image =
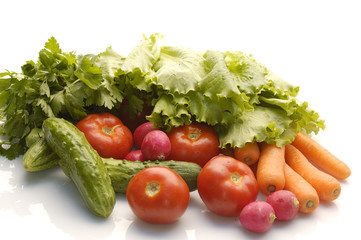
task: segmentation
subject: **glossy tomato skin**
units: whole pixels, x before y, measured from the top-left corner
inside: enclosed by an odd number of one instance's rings
[[[131,131],[124,125],[120,119],[113,115],[109,113],[98,113],[94,114],[90,114],[86,117],[78,122],[76,125],[77,128],[84,133],[88,141],[91,145],[98,153],[101,157],[106,158],[124,159],[126,155],[130,152],[133,147],[133,137]]]
[[[180,126],[172,129],[168,134],[171,144],[171,152],[168,158],[173,160],[180,161],[192,162],[196,163],[202,167],[213,157],[220,153],[219,140],[217,135],[213,128],[205,124],[193,122],[189,125]]]
[[[205,205],[213,212],[219,215],[230,217],[239,216],[240,213],[244,206],[253,201],[256,200],[259,190],[255,176],[249,166],[239,161],[232,157],[220,155],[214,157],[202,168],[197,181],[198,192]]]
[[[142,170],[133,177],[128,184],[126,192],[126,197],[131,209],[136,216],[144,221],[154,224],[165,224],[174,222],[182,216],[188,207],[190,196],[188,187],[182,177],[173,170],[169,168],[158,166],[154,167],[149,167]]]

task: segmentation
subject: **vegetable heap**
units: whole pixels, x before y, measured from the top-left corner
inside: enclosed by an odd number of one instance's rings
[[[260,142],[275,143],[280,146],[290,143],[301,130],[310,133],[324,129],[324,122],[315,111],[309,109],[307,102],[302,102],[297,99],[299,88],[281,79],[252,57],[239,51],[210,51],[202,52],[183,47],[161,45],[162,35],[154,34],[149,37],[143,37],[142,41],[126,57],[116,52],[110,47],[100,54],[77,55],[73,52],[63,52],[55,38],[50,38],[45,44],[45,48],[40,50],[38,61],[27,61],[22,67],[22,73],[8,71],[0,73],[0,96],[1,134],[7,138],[1,142],[0,154],[12,160],[25,152],[29,144],[38,134],[44,120],[49,117],[61,117],[73,122],[80,120],[90,113],[104,111],[112,112],[119,108],[124,99],[128,100],[129,112],[134,115],[142,110],[144,102],[150,102],[154,109],[147,119],[168,132],[175,127],[189,124],[193,122],[203,122],[214,127],[219,137],[221,147],[242,147],[248,142]]]

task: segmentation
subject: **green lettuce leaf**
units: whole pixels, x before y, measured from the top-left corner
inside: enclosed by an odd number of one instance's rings
[[[149,103],[154,109],[147,119],[166,131],[193,122],[202,122],[214,127],[218,133],[221,147],[241,147],[248,142],[275,142],[279,147],[292,141],[298,132],[316,133],[325,127],[324,122],[314,110],[310,109],[307,102],[302,102],[297,97],[300,88],[286,81],[269,70],[250,55],[237,51],[197,51],[184,47],[162,45],[163,35],[153,34],[148,37],[144,36],[138,45],[126,56],[117,53],[110,47],[98,54],[77,55],[73,52],[64,52],[54,37],[49,38],[39,53],[37,61],[28,61],[21,67],[22,73],[6,71],[0,73],[0,133],[7,138],[0,143],[0,154],[12,158],[24,153],[27,147],[26,143],[30,144],[46,118],[54,116],[65,118],[74,123],[90,113],[104,111],[117,112],[124,99],[128,100],[127,110],[132,117],[142,110],[145,102]]]
[[[117,76],[126,75],[129,81],[128,83],[133,87],[140,90],[149,92],[152,90],[147,82],[149,76],[153,71],[153,66],[155,62],[159,59],[160,53],[160,47],[159,42],[162,36],[158,34],[153,34],[148,38],[144,36],[142,41],[132,50],[124,61],[123,65],[118,71]]]
[[[186,94],[190,91],[193,91],[198,88],[199,83],[206,73],[206,69],[203,63],[203,54],[184,47],[167,46],[161,48],[160,56],[158,61],[154,65],[154,73],[150,83],[155,85],[160,89],[174,93]]]
[[[225,147],[228,145],[234,147],[242,147],[248,142],[264,142],[262,141],[272,142],[280,136],[291,123],[292,121],[283,110],[258,106],[255,106],[254,110],[246,112],[235,122],[231,124],[226,126],[222,125],[216,127],[219,136],[221,147]]]
[[[221,52],[217,51],[208,51],[204,54],[205,56],[205,63],[209,71],[207,75],[202,79],[199,88],[201,93],[210,99],[215,102],[224,101],[224,99],[228,99],[239,106],[239,111],[244,111],[247,109],[252,109],[252,107],[249,103],[249,97],[239,88],[240,82],[228,68],[225,62],[225,54]]]

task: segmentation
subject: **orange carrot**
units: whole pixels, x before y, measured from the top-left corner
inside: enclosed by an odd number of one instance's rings
[[[326,173],[320,170],[307,160],[307,159],[297,148],[290,144],[286,146],[285,155],[286,163],[295,171],[314,187],[318,194],[320,200],[329,201],[335,200],[340,194],[341,190],[341,186],[337,179]]]
[[[274,144],[261,143],[260,157],[258,161],[257,172],[257,179],[260,189],[263,194],[268,195],[273,192],[284,188],[285,180],[284,174],[285,156],[285,147],[278,147]]]
[[[296,196],[299,202],[299,211],[305,213],[310,213],[312,212],[318,207],[319,203],[319,199],[317,191],[301,176],[296,172],[287,164],[285,164],[285,178],[286,180],[284,189],[288,190],[294,193]]]
[[[325,172],[331,175],[336,178],[341,180],[345,179],[350,176],[351,172],[350,168],[346,164],[331,153],[317,142],[308,136],[302,133],[298,133],[298,134],[292,144],[294,146],[304,154],[306,158],[319,168]]]
[[[247,143],[246,143],[244,147],[241,148],[237,147],[235,148],[234,153],[234,157],[238,160],[239,160],[248,165],[251,165],[258,161],[260,154],[260,152],[259,147],[257,142],[252,142],[254,143],[249,142]]]

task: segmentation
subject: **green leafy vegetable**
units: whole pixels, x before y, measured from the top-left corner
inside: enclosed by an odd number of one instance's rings
[[[219,136],[221,148],[228,145],[241,147],[247,142],[258,141],[275,142],[280,146],[291,142],[299,131],[316,132],[325,127],[324,122],[315,111],[309,109],[307,102],[302,102],[297,99],[299,88],[283,80],[253,58],[239,51],[210,51],[202,52],[183,47],[161,45],[162,35],[154,34],[147,38],[145,35],[138,45],[126,57],[119,54],[109,47],[103,52],[98,54],[77,55],[73,52],[63,52],[55,38],[50,38],[45,44],[44,49],[40,50],[38,61],[27,61],[22,67],[21,73],[7,71],[0,73],[0,115],[2,122],[0,130],[4,138],[0,146],[0,154],[12,159],[22,154],[37,137],[43,121],[49,117],[62,117],[74,123],[94,111],[117,111],[124,98],[128,99],[127,111],[132,116],[141,111],[145,101],[151,102],[154,111],[146,118],[167,131],[178,126],[189,124],[194,121],[207,123],[215,128]]]
[[[73,52],[67,53],[63,52],[53,36],[45,44],[45,48],[39,51],[38,62],[28,61],[22,67],[22,73],[17,73],[8,71],[0,74],[0,114],[2,121],[0,132],[7,140],[2,142],[0,149],[0,154],[12,159],[24,153],[27,148],[25,139],[32,129],[41,128],[43,121],[49,117],[63,117],[73,121],[77,121],[89,114],[95,106],[102,107],[109,110],[121,103],[123,96],[119,87],[121,83],[114,77],[114,73],[125,59],[110,49],[98,55],[82,55],[76,56]]]

